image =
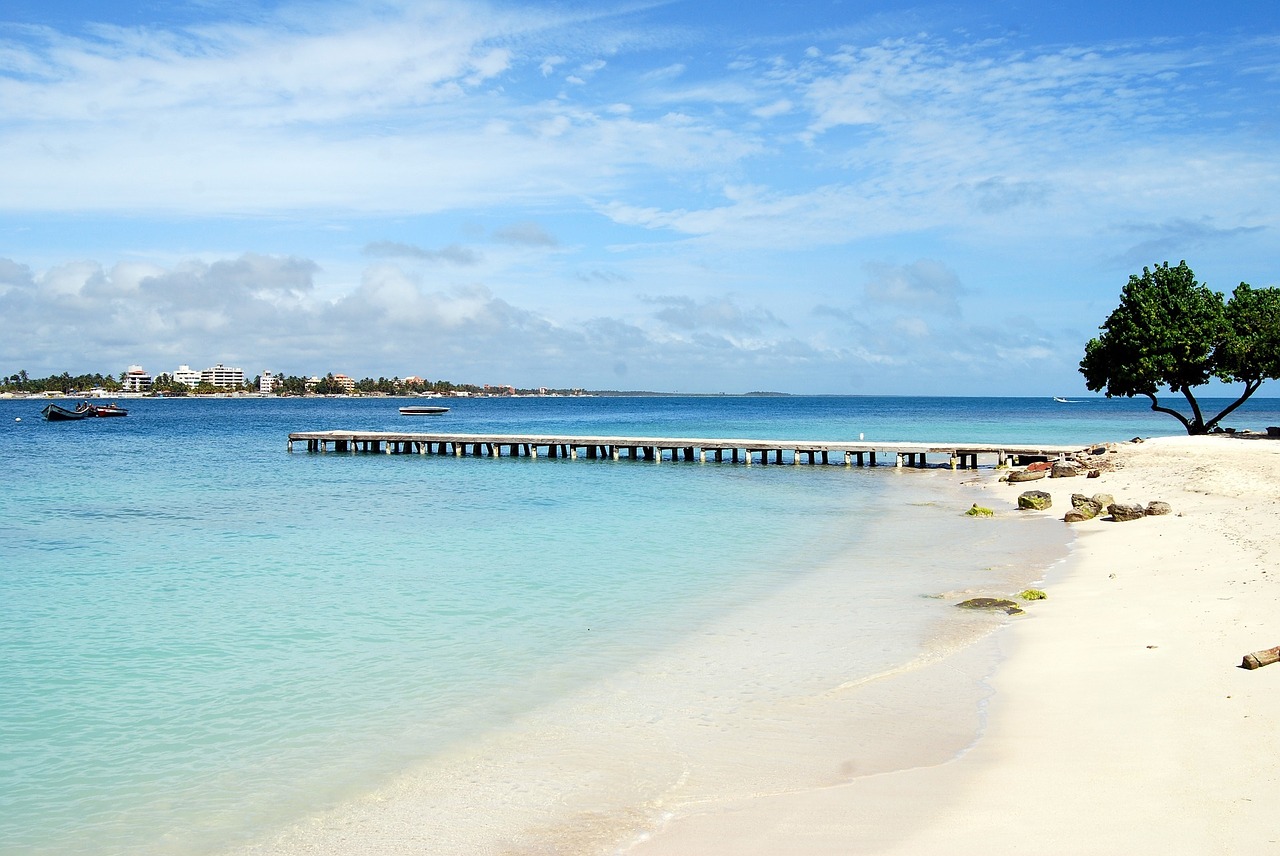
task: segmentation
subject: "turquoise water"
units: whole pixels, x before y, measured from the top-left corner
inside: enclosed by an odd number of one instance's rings
[[[652,654],[715,617],[778,589],[833,556],[854,554],[915,488],[891,469],[798,468],[407,456],[286,454],[288,432],[332,428],[406,429],[395,400],[147,400],[128,400],[128,418],[45,424],[36,402],[0,401],[0,522],[0,853],[215,853],[377,786],[385,777],[485,733]],[[446,416],[411,421],[417,430],[756,437],[1087,442],[1175,432],[1176,423],[1133,402],[1091,401],[1070,405],[1030,399],[628,398],[456,400]],[[982,564],[953,557],[887,589],[876,555],[864,555],[866,590],[890,605],[867,625],[862,665],[868,672],[891,666],[899,638],[922,638],[935,618],[918,604],[918,593],[980,582]],[[931,537],[966,538],[952,513],[925,509],[897,526],[928,524]],[[1280,424],[1275,401],[1262,400],[1230,421],[1243,427]]]

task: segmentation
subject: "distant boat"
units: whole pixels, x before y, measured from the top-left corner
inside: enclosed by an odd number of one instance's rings
[[[405,415],[438,415],[448,412],[449,408],[441,406],[414,405],[399,407],[400,414]]]
[[[69,409],[55,403],[51,403],[41,410],[42,414],[47,421],[77,421],[85,418],[104,417],[121,417],[127,415],[127,411],[113,403],[109,405],[94,405],[87,402],[82,402],[73,409]]]

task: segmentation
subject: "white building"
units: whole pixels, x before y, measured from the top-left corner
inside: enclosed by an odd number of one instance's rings
[[[189,365],[180,365],[173,373],[173,379],[175,383],[181,383],[193,389],[198,386],[201,380],[201,372],[196,370],[192,370]]]
[[[205,369],[200,372],[200,383],[205,383],[224,388],[238,388],[244,385],[245,380],[242,368],[234,367],[226,367],[218,363],[215,367]]]
[[[264,370],[260,375],[259,380],[259,392],[262,394],[273,394],[277,379],[272,372]]]
[[[150,374],[145,371],[140,365],[130,365],[122,377],[122,389],[126,392],[150,392],[153,380]]]

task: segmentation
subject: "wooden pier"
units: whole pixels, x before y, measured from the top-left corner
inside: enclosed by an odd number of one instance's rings
[[[308,452],[409,454],[466,457],[515,457],[564,459],[723,462],[748,465],[790,464],[864,466],[926,467],[930,454],[952,468],[977,468],[979,456],[993,456],[997,465],[1052,460],[1079,451],[1080,447],[1061,445],[1031,445],[857,441],[840,442],[757,439],[673,438],[588,436],[446,434],[340,430],[290,433],[287,448],[292,453],[295,443],[305,443]]]

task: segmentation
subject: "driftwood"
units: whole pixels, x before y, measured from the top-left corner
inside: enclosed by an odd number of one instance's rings
[[[1280,662],[1280,645],[1269,649],[1261,650],[1250,653],[1244,656],[1241,666],[1246,669],[1253,670],[1272,663]]]

